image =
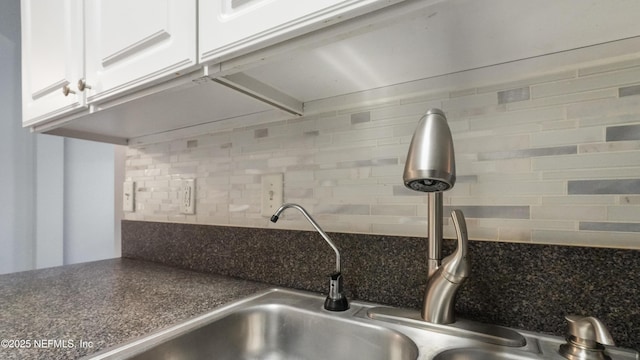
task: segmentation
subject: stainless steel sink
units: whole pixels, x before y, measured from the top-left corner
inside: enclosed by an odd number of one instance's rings
[[[489,359],[506,360],[566,360],[557,352],[564,339],[525,331],[503,328],[492,329],[491,325],[475,325],[462,320],[450,325],[429,324],[419,319],[419,313],[414,310],[382,308],[375,304],[352,301],[349,310],[342,312],[331,312],[324,309],[324,296],[304,292],[280,289],[273,289],[216,309],[211,312],[177,325],[119,346],[85,358],[93,360],[113,359],[158,360],[224,359],[243,360],[321,360],[351,360],[355,359],[380,360],[481,360]],[[610,347],[606,349],[613,360],[640,360],[637,351]]]
[[[324,298],[296,292],[277,290],[220,309],[196,319],[96,356],[91,359],[133,359],[137,360],[211,359],[221,360],[262,359],[298,359],[313,360],[328,359],[415,360],[418,356],[418,348],[411,339],[397,331],[373,324],[353,316],[358,307],[343,313],[329,312],[323,309]]]
[[[542,358],[531,354],[508,349],[500,349],[492,348],[494,349],[471,348],[462,348],[458,349],[447,350],[440,353],[433,357],[433,360],[471,360],[469,359],[478,360],[538,360]]]

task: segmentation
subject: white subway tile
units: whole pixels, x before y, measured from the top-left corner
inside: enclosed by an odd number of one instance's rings
[[[564,108],[557,106],[555,107],[541,108],[512,111],[508,111],[500,114],[494,114],[487,116],[474,117],[469,118],[470,128],[472,130],[476,130],[497,129],[504,126],[510,126],[518,124],[535,123],[540,123],[543,121],[551,121],[564,119],[565,115]]]
[[[615,98],[618,94],[617,89],[613,88],[607,89],[559,95],[534,99],[527,101],[517,102],[511,103],[507,105],[507,110],[517,110],[549,107],[553,106],[570,104],[575,103],[600,99]]]
[[[626,84],[631,84],[640,77],[640,68],[630,68],[614,72],[603,74],[599,74],[581,77],[575,79],[565,80],[555,82],[536,85],[532,86],[531,91],[532,98],[537,98],[593,90],[611,87],[615,87]]]
[[[621,167],[613,169],[576,169],[570,170],[544,171],[542,174],[542,178],[546,180],[563,179],[579,180],[594,179],[611,179],[640,177],[640,167],[629,167],[627,168]]]
[[[605,130],[601,127],[590,127],[586,128],[561,130],[546,131],[534,134],[531,134],[531,147],[547,147],[561,145],[568,145],[601,142],[605,140]]]
[[[588,206],[574,206],[552,205],[545,205],[541,206],[531,206],[531,218],[534,219],[569,220],[588,220],[593,221],[602,220],[606,220],[607,214],[607,207],[605,206],[592,205]]]
[[[632,59],[618,62],[608,63],[600,65],[584,68],[578,70],[578,75],[583,76],[601,73],[621,70],[640,66],[640,59]]]
[[[629,97],[598,100],[575,104],[567,105],[567,118],[571,119],[575,118],[580,119],[581,123],[585,122],[585,119],[589,119],[596,124],[604,124],[608,122],[607,118],[615,118],[626,115],[640,113],[640,97],[636,96]],[[637,122],[637,115],[635,117]]]
[[[478,93],[494,92],[498,92],[498,91],[536,84],[544,83],[574,78],[576,77],[576,70],[570,70],[568,71],[556,72],[528,78],[511,82],[496,84],[477,88]]]
[[[567,195],[563,196],[541,196],[542,204],[547,205],[610,205],[616,203],[616,196],[612,195],[590,195],[572,196]]]
[[[626,205],[640,205],[640,195],[626,195],[624,196],[620,196],[618,202],[619,204]]]
[[[623,205],[619,206],[608,206],[608,215],[607,220],[615,221],[634,222],[639,222],[640,216],[640,206],[634,205]]]
[[[571,231],[549,230],[533,230],[532,240],[534,243],[578,246],[607,247],[637,249],[640,247],[640,238],[637,233],[626,233],[587,231]]]
[[[481,218],[468,220],[470,238],[479,240],[640,247],[640,240],[630,241],[636,234],[578,230],[580,221],[640,223],[640,195],[567,195],[567,180],[640,179],[639,141],[605,141],[606,126],[639,124],[640,96],[617,98],[618,88],[637,80],[622,75],[639,75],[640,66],[632,61],[580,69],[580,78],[576,78],[577,68],[512,82],[414,97],[362,103],[340,111],[315,109],[315,115],[159,143],[127,150],[125,177],[138,183],[136,213],[125,213],[125,219],[312,230],[301,214],[289,213],[276,226],[260,215],[261,174],[283,172],[285,181],[285,200],[300,203],[308,209],[327,231],[366,233],[426,237],[427,195],[407,190],[402,183],[402,174],[410,141],[420,118],[428,108],[437,107],[445,110],[454,139],[459,180],[454,188],[444,194],[445,205],[473,210],[477,207],[500,207],[487,212],[497,216],[510,206],[530,208],[530,219]],[[181,178],[186,176],[198,178],[196,215],[179,215],[178,191]],[[532,99],[526,100],[524,95],[515,102],[498,105],[498,91],[530,87]],[[446,237],[455,237],[454,230],[447,217],[444,230]],[[549,155],[570,148],[579,150],[577,155]]]
[[[532,166],[534,171],[541,170],[558,170],[577,169],[614,168],[638,166],[638,158],[636,153],[598,153],[558,156],[553,156],[537,158],[532,159]]]

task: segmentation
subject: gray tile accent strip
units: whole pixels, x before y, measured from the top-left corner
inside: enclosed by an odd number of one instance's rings
[[[617,141],[640,140],[640,125],[628,125],[624,126],[614,126],[606,128],[606,141],[610,142]]]
[[[338,162],[337,167],[341,169],[346,168],[353,168],[360,167],[375,166],[394,165],[398,164],[398,158],[390,158],[386,159],[363,160],[357,161],[350,161]]]
[[[256,129],[254,133],[254,138],[263,138],[268,136],[268,129],[266,128],[262,128],[264,129]]]
[[[530,206],[444,206],[444,215],[449,216],[450,212],[455,209],[462,210],[466,218],[490,218],[513,219],[530,219]]]
[[[315,213],[320,214],[340,214],[363,215],[370,215],[370,205],[354,205],[340,204],[338,205],[319,205],[315,207]]]
[[[624,180],[577,180],[568,182],[568,195],[581,195],[604,194],[640,194],[640,179],[626,179]]]
[[[638,95],[640,94],[640,85],[633,85],[635,86],[622,87],[618,89],[618,91],[619,97],[623,97],[627,96]]]
[[[529,100],[530,98],[530,89],[529,86],[515,89],[506,90],[498,92],[498,104],[502,104],[520,101]]]
[[[569,145],[571,146],[566,146],[543,148],[539,148],[515,150],[510,151],[479,153],[477,158],[482,161],[522,158],[539,157],[545,156],[564,155],[577,154],[577,145]]]
[[[421,192],[408,189],[403,185],[394,185],[393,188],[393,195],[396,196],[426,196],[426,193]]]
[[[476,175],[465,175],[461,176],[457,176],[456,179],[456,183],[477,183],[478,181],[478,176]]]
[[[640,232],[640,224],[634,223],[625,223],[603,222],[580,222],[579,230],[590,231],[601,231],[608,232],[612,231],[619,232]]]
[[[370,120],[370,112],[362,112],[360,113],[356,113],[351,115],[351,125],[360,123],[369,122]]]

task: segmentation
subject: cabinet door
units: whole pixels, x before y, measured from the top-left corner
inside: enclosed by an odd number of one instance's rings
[[[84,77],[83,49],[82,0],[21,0],[22,37],[22,80],[23,126],[33,125],[48,119],[56,118],[86,109],[84,93],[77,90],[77,82]],[[70,91],[65,97],[63,89],[67,85]]]
[[[196,0],[92,0],[85,3],[87,85],[91,86],[88,95],[88,103],[116,94],[123,93],[143,85],[152,84],[180,74],[196,64]]]
[[[225,60],[233,55],[258,49],[337,22],[402,0],[315,0],[311,1],[295,0],[199,0],[199,58],[201,62],[208,61]]]

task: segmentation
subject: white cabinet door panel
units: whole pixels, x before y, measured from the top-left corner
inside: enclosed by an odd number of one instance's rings
[[[149,84],[168,77],[181,75],[181,71],[188,69],[196,64],[196,0],[93,0],[86,3],[86,44],[87,82],[92,88],[87,95],[89,102],[126,91],[140,85]]]
[[[402,0],[314,0],[310,1],[298,0],[199,0],[199,43],[200,61],[225,60],[232,55],[252,50],[297,36],[311,30],[317,29],[359,14],[396,3]]]
[[[76,88],[77,81],[84,76],[82,24],[82,0],[23,0],[21,4],[22,32],[22,70],[23,122],[25,126],[85,109],[85,95]],[[71,91],[66,97],[61,89],[68,85]]]

